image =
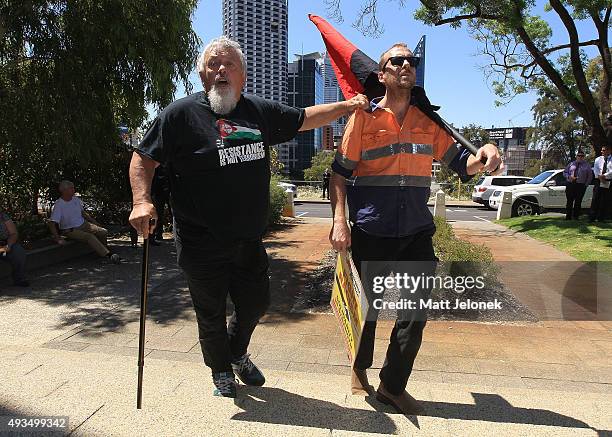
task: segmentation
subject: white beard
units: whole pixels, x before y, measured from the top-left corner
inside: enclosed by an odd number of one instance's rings
[[[214,112],[220,115],[229,114],[237,105],[239,98],[230,86],[223,86],[219,87],[214,84],[207,93],[208,99],[211,107]]]

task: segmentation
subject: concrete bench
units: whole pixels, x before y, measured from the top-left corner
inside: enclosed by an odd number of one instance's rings
[[[62,246],[56,243],[41,248],[30,250],[26,250],[26,271],[30,271],[62,262],[94,252],[87,244],[81,242],[66,240],[66,244]],[[6,262],[0,262],[0,283],[4,283],[8,280],[10,283],[11,272],[12,268],[10,264]]]

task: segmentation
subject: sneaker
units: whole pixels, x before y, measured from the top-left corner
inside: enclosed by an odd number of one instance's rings
[[[213,395],[217,396],[235,398],[236,396],[236,381],[233,373],[229,372],[219,372],[217,373],[213,373],[213,382],[215,386],[215,390],[213,391]]]
[[[112,263],[115,264],[120,264],[122,260],[121,259],[118,254],[114,253],[112,254],[111,254],[109,258]]]
[[[250,359],[250,354],[245,354],[241,357],[237,358],[232,361],[232,367],[234,372],[244,384],[252,386],[262,386],[265,382],[265,378],[261,371],[260,371]]]

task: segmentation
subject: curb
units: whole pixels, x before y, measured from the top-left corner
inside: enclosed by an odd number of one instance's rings
[[[87,244],[75,241],[67,241],[63,247],[56,243],[52,245],[32,250],[26,250],[26,272],[30,272],[34,270],[60,263],[71,259],[80,257],[95,252]],[[4,262],[0,264],[0,280],[11,276],[11,268],[10,264]]]
[[[474,203],[472,204],[449,203],[446,203],[445,207],[460,208],[484,208],[484,205]],[[435,203],[429,202],[428,202],[427,206],[429,207],[433,207]]]
[[[304,203],[323,204],[330,204],[330,200],[320,199],[321,200],[313,199],[305,199],[295,198],[294,201],[294,203],[298,204],[299,203]]]

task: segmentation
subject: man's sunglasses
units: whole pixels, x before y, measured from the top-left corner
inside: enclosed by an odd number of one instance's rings
[[[399,67],[403,66],[404,62],[408,61],[409,65],[416,68],[419,64],[420,60],[420,57],[410,56],[394,56],[387,59],[387,60],[383,65],[381,71],[383,71],[389,62],[394,66]]]

